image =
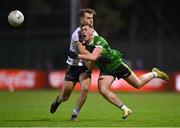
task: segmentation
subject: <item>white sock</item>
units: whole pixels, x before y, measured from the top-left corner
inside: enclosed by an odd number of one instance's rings
[[[78,115],[79,113],[79,111],[75,108],[74,108],[72,116],[73,115]]]
[[[57,100],[59,104],[60,103],[61,103],[59,96]]]
[[[156,72],[152,72],[154,76],[154,78],[157,78],[157,73]]]
[[[127,106],[123,104],[123,105],[120,106],[120,109],[123,111],[128,108],[127,107]]]

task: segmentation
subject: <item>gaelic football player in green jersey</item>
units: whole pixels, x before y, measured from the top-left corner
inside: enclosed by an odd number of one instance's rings
[[[98,81],[98,87],[99,91],[104,98],[108,101],[122,110],[123,114],[122,118],[125,119],[131,114],[131,109],[130,109],[119,99],[117,95],[110,90],[110,87],[112,83],[116,78],[118,79],[122,78],[134,87],[139,89],[140,88],[150,81],[155,78],[159,78],[163,80],[168,81],[169,78],[168,75],[161,71],[156,68],[153,68],[151,72],[144,74],[139,77],[135,75],[135,74],[126,63],[123,62],[122,53],[117,50],[113,49],[111,49],[108,43],[103,37],[97,36],[93,36],[93,27],[89,25],[82,25],[81,28],[81,34],[83,35],[86,49],[90,51],[85,54],[77,54],[71,51],[68,52],[68,55],[72,58],[78,58],[94,62],[100,70],[100,75]],[[96,61],[99,56],[103,56],[109,59],[110,60],[105,63]]]

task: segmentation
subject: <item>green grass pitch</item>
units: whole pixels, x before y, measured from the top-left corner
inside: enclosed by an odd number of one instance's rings
[[[11,127],[15,126],[18,127],[77,127],[180,127],[180,94],[171,92],[161,93],[153,92],[155,93],[137,93],[127,92],[129,93],[121,92],[116,92],[117,95],[123,100],[125,104],[133,110],[132,115],[128,119],[124,120],[122,118],[122,114],[120,110],[106,101],[99,93],[89,93],[88,98],[80,113],[78,122],[70,121],[70,116],[74,107],[77,98],[79,93],[77,92],[73,92],[69,100],[61,105],[58,109],[55,114],[50,114],[49,109],[50,105],[57,95],[59,90],[52,90],[50,91],[46,90],[42,91],[20,91],[11,93],[6,91],[0,91],[0,126],[2,127],[6,126]]]

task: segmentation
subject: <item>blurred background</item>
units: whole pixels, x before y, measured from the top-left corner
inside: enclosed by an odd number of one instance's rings
[[[177,0],[168,1],[162,0],[1,0],[0,9],[0,69],[14,69],[37,70],[48,72],[64,69],[66,68],[67,50],[68,52],[70,41],[70,37],[72,33],[79,24],[78,10],[82,8],[91,8],[95,10],[97,14],[95,18],[95,28],[97,32],[108,40],[112,48],[116,48],[124,53],[124,57],[131,66],[136,70],[151,70],[154,65],[169,73],[174,73],[180,71],[180,59],[179,55],[180,43],[180,38],[179,34],[180,26],[180,20],[179,16],[180,10],[179,6],[180,2]],[[15,28],[9,25],[7,18],[9,12],[16,9],[19,10],[25,15],[25,20],[21,27]]]
[[[180,35],[180,0],[0,0],[0,127],[89,127],[180,127],[180,102],[178,102],[180,98]],[[167,83],[159,79],[154,79],[142,88],[138,89],[133,88],[123,80],[115,80],[112,85],[111,88],[133,112],[132,116],[126,121],[121,120],[121,113],[115,107],[104,100],[100,93],[93,93],[98,91],[97,83],[99,71],[95,69],[92,74],[92,82],[89,90],[88,99],[82,109],[77,123],[69,120],[71,114],[76,101],[79,95],[80,85],[76,85],[72,94],[68,101],[61,106],[57,112],[53,115],[49,113],[49,108],[55,97],[59,94],[60,90],[64,84],[64,78],[66,67],[67,52],[69,49],[71,34],[79,24],[78,10],[82,8],[91,8],[95,10],[97,14],[94,22],[95,28],[99,35],[105,37],[108,41],[111,47],[119,50],[124,53],[124,58],[131,66],[136,74],[139,76],[150,71],[153,67],[157,67],[168,73],[170,79]],[[25,20],[21,26],[16,28],[11,26],[8,22],[8,14],[13,10],[19,10],[24,14]]]

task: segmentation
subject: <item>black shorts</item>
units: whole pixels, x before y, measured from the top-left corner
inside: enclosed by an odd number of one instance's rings
[[[118,79],[122,78],[126,78],[130,76],[132,71],[129,67],[128,65],[123,62],[122,64],[118,66],[119,67],[114,70],[115,71],[109,72],[101,72],[100,75],[109,75],[113,76]]]
[[[73,66],[69,65],[67,69],[67,71],[65,75],[65,80],[68,81],[78,82],[79,80],[79,75],[82,73],[86,73],[87,75],[87,77],[91,78],[91,74],[92,72],[85,66]]]

